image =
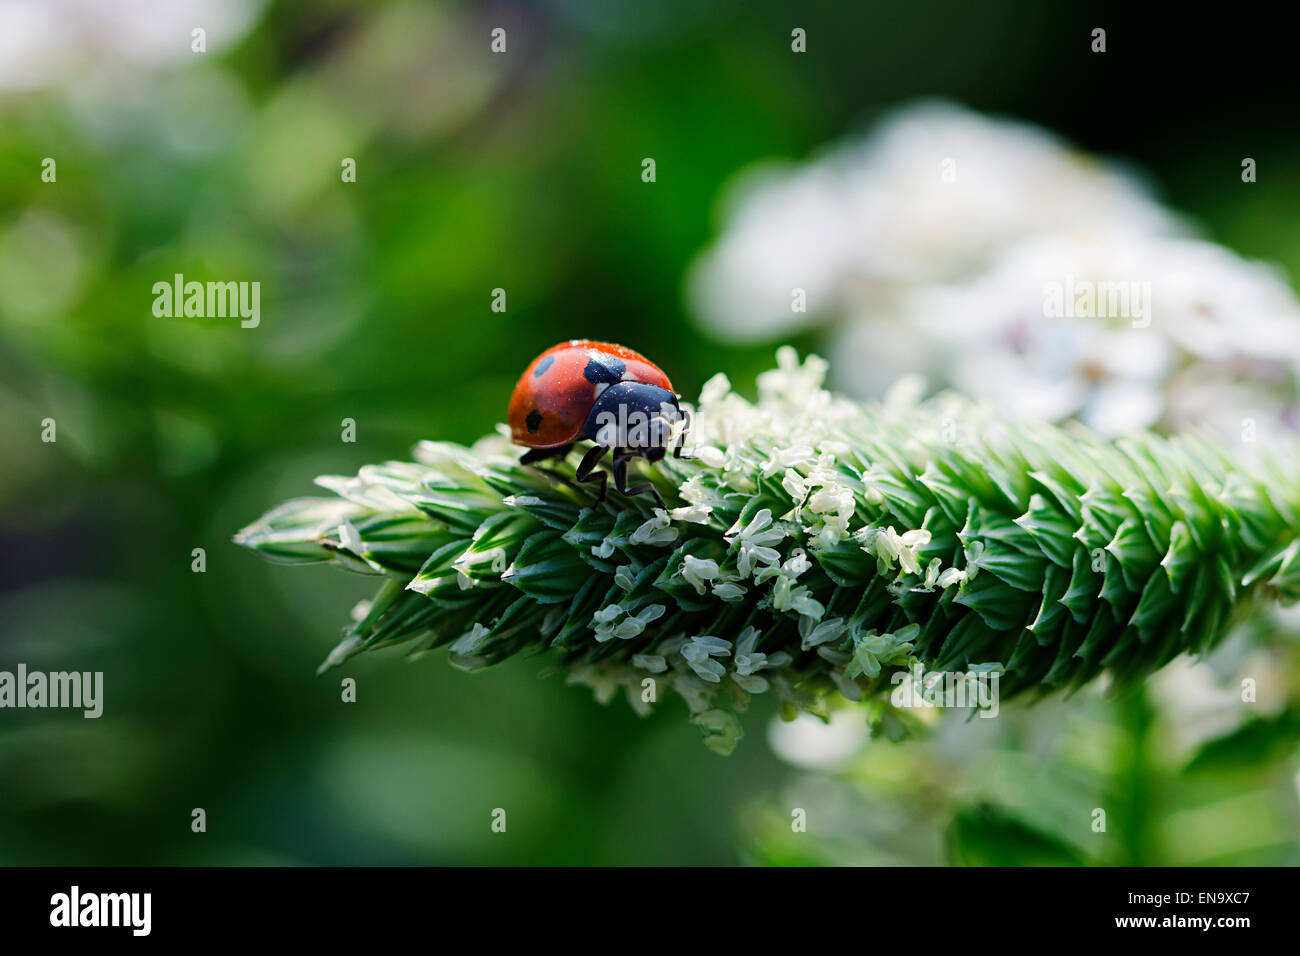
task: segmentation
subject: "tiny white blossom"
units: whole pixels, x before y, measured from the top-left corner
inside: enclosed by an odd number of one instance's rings
[[[709,559],[700,559],[689,554],[685,554],[682,567],[679,573],[693,586],[698,594],[704,594],[710,583],[719,576],[719,567],[716,561]]]
[[[885,569],[892,568],[896,560],[904,572],[914,574],[920,573],[919,559],[916,552],[931,541],[931,532],[926,529],[909,530],[899,535],[892,525],[882,530],[872,527],[862,529],[855,536],[864,551],[876,555]]]
[[[810,498],[808,504],[809,510],[818,514],[832,513],[840,518],[847,519],[853,515],[856,504],[851,491],[846,487],[838,483],[834,484],[825,483]]]
[[[931,560],[926,567],[924,575],[924,579],[921,585],[909,589],[914,592],[928,593],[933,591],[937,585],[942,569],[942,560],[936,557]]]
[[[692,476],[680,485],[678,494],[692,506],[707,508],[711,510],[715,495],[714,491],[704,483],[705,474],[701,472]],[[688,510],[684,508],[674,510],[673,515],[676,520],[677,512]]]
[[[363,544],[361,536],[355,526],[348,520],[339,525],[337,533],[342,547],[354,554],[360,555],[363,550]]]
[[[939,588],[945,589],[954,584],[959,584],[965,581],[968,576],[966,571],[959,569],[950,567],[940,573],[936,582]]]
[[[917,550],[930,543],[933,534],[927,529],[918,529],[905,532],[898,538],[899,556],[900,563],[908,573],[915,574],[920,573],[920,568]],[[892,528],[888,529],[892,533]]]
[[[848,622],[841,618],[833,618],[819,623],[805,616],[800,622],[799,629],[802,639],[802,650],[809,650],[820,645],[837,640],[843,636],[848,629]]]
[[[662,655],[648,654],[638,654],[632,656],[631,661],[633,666],[643,671],[650,673],[663,673],[667,668],[667,664],[665,659]]]
[[[458,640],[451,645],[450,651],[457,654],[466,655],[472,655],[479,649],[491,632],[487,627],[480,623],[475,623],[470,631],[461,636]]]
[[[848,535],[849,518],[831,514],[823,517],[814,537],[809,541],[809,547],[815,551],[820,551],[833,548]]]
[[[753,694],[758,694],[765,693],[769,688],[769,683],[767,679],[758,675],[744,675],[734,671],[730,676],[735,683],[748,693]]]
[[[691,713],[696,714],[706,711],[710,705],[714,689],[695,676],[686,674],[678,674],[672,681],[673,690],[685,700]],[[709,683],[718,683],[718,681],[713,681]]]
[[[700,405],[713,404],[720,401],[731,392],[731,384],[727,376],[723,373],[716,373],[705,382],[701,390]]]
[[[727,460],[725,455],[720,449],[710,446],[697,448],[696,453],[698,459],[707,466],[713,468],[721,468],[725,465]]]
[[[869,679],[879,676],[882,665],[900,662],[911,650],[911,644],[921,631],[919,624],[909,624],[895,633],[878,634],[874,629],[864,632],[854,631],[853,636],[854,645],[852,662],[845,673],[851,678],[864,673]]]
[[[651,604],[628,616],[625,620],[615,627],[613,636],[623,639],[629,639],[640,635],[647,625],[663,616],[666,612],[666,607],[661,604]]]
[[[879,486],[881,476],[870,471],[861,476],[863,484],[863,498],[870,505],[880,505],[887,499],[885,493]]]
[[[591,624],[595,634],[595,638],[598,643],[603,643],[613,637],[613,623],[624,613],[624,609],[618,604],[611,604],[597,611],[593,615]]]
[[[796,505],[802,505],[808,494],[808,486],[803,476],[793,468],[788,468],[782,480],[782,486],[791,497]]]
[[[734,537],[738,546],[738,571],[742,577],[749,577],[756,564],[770,565],[780,560],[780,552],[769,546],[779,542],[786,537],[786,532],[774,527],[771,509],[764,508],[757,512],[746,526],[739,528],[734,526],[728,533],[728,537]]]
[[[597,623],[606,623],[615,619],[623,613],[624,609],[619,604],[611,604],[599,610],[593,614],[593,621]]]
[[[761,584],[775,578],[771,593],[772,606],[778,611],[795,610],[799,613],[820,618],[822,611],[821,605],[812,598],[809,589],[795,586],[795,582],[799,576],[811,567],[811,563],[802,549],[795,549],[783,564],[768,566],[757,571],[754,576],[755,584]]]
[[[743,677],[747,677],[756,673],[769,665],[768,655],[755,651],[756,644],[762,633],[750,625],[742,631],[737,640],[734,655],[734,661],[737,674]]]
[[[814,449],[807,446],[778,449],[769,455],[763,466],[762,473],[764,477],[769,477],[783,470],[788,469],[795,465],[803,464],[813,459],[815,454]]]
[[[748,592],[743,586],[729,581],[724,581],[714,585],[713,592],[716,596],[725,601],[732,602],[739,600]]]
[[[637,612],[629,614],[623,607],[617,604],[607,606],[594,614],[592,624],[596,634],[595,638],[598,643],[603,643],[611,639],[629,639],[639,636],[648,624],[662,616],[666,611],[666,606],[659,604],[651,604]]]
[[[583,685],[591,688],[595,699],[602,704],[608,704],[620,688],[624,686],[624,677],[620,669],[603,663],[592,665],[581,665],[571,669],[566,678],[566,685]]]
[[[820,620],[825,612],[824,606],[812,597],[811,591],[806,587],[801,586],[793,589],[790,593],[788,607],[793,610],[801,616],[801,624],[806,620],[816,621]]]
[[[639,544],[668,544],[677,539],[679,532],[670,526],[670,517],[666,510],[659,508],[655,508],[652,517],[639,526],[630,536],[631,542]]]
[[[772,565],[758,570],[754,575],[754,583],[763,583],[772,578],[777,578],[783,581],[792,582],[811,567],[811,563],[803,549],[796,548],[791,553],[788,559],[780,565]]]
[[[673,509],[670,513],[670,517],[674,521],[702,524],[707,524],[713,508],[709,505],[699,503]]]
[[[684,644],[682,648],[683,656],[690,658],[687,652],[689,647],[697,650],[713,656],[726,656],[732,650],[732,642],[711,635],[691,636],[688,643]]]
[[[681,649],[681,654],[691,668],[700,679],[710,683],[719,683],[726,672],[722,664],[711,658],[725,656],[731,652],[732,643],[713,636],[694,636]]]

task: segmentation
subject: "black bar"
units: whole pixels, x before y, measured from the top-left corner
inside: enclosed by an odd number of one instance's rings
[[[671,925],[680,940],[686,931],[744,935],[787,932],[810,943],[849,934],[860,939],[979,939],[986,943],[1027,931],[1024,941],[1101,939],[1181,943],[1194,935],[1232,946],[1261,931],[1271,936],[1291,928],[1294,871],[1282,868],[1110,869],[750,869],[734,870],[568,869],[556,874],[528,869],[308,868],[14,868],[0,871],[0,919],[7,940],[75,938],[80,944],[141,939],[212,944],[281,939],[336,944],[351,939],[374,942],[413,935],[434,945],[470,933],[499,945],[504,934],[541,946],[540,927],[549,927],[557,946],[568,936],[591,942],[641,938]],[[67,915],[75,885],[83,914],[118,911],[120,926],[53,926]],[[117,896],[101,911],[102,894],[149,894],[147,937],[141,934],[144,896],[129,910]]]

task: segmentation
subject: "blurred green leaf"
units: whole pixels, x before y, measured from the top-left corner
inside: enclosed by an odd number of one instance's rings
[[[1274,717],[1256,717],[1247,721],[1232,732],[1204,743],[1187,762],[1183,772],[1188,774],[1227,772],[1252,769],[1263,769],[1293,757],[1300,748],[1300,709],[1292,704]]]
[[[944,834],[949,863],[960,866],[1085,866],[1087,861],[1079,851],[1062,840],[1030,825],[1006,810],[986,802],[959,808]]]

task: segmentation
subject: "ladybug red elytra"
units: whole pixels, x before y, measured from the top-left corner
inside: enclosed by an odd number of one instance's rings
[[[574,339],[546,350],[530,363],[516,385],[509,404],[508,421],[514,443],[530,448],[520,459],[526,465],[567,454],[577,440],[586,439],[595,443],[579,463],[575,477],[580,481],[600,483],[596,504],[605,499],[609,474],[594,470],[606,453],[613,451],[612,467],[615,487],[622,495],[651,494],[662,508],[663,500],[648,481],[628,489],[626,482],[627,463],[635,457],[656,461],[664,457],[678,421],[690,422],[667,376],[658,366],[633,350],[616,344]],[[681,430],[673,450],[674,457],[682,458],[686,429]]]

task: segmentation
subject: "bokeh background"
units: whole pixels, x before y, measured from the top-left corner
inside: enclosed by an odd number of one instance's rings
[[[318,568],[274,568],[230,544],[231,533],[283,498],[311,492],[311,478],[405,455],[419,438],[471,441],[499,422],[516,374],[542,348],[573,336],[615,339],[654,357],[688,396],[719,369],[744,389],[782,340],[810,349],[832,343],[817,326],[739,341],[710,330],[686,282],[726,223],[725,198],[748,167],[774,158],[802,162],[912,101],[938,97],[1045,126],[1092,155],[1118,157],[1209,240],[1300,277],[1300,135],[1286,34],[1249,17],[1177,20],[1094,4],[1024,2],[784,5],[770,2],[296,3],[253,0],[0,0],[0,668],[104,671],[104,717],[86,721],[78,711],[0,711],[0,864],[1274,863],[1300,863],[1297,792],[1300,668],[1290,630],[1268,619],[1235,636],[1218,661],[1175,665],[1146,691],[1115,700],[1097,689],[982,721],[944,720],[922,741],[870,741],[850,710],[829,728],[778,725],[759,707],[733,757],[712,755],[679,713],[643,719],[555,680],[539,681],[534,659],[467,676],[434,657],[408,665],[399,654],[366,655],[326,678],[313,672],[371,582]],[[260,280],[262,323],[154,317],[151,286],[179,271],[189,279]],[[1261,706],[1243,708],[1232,683],[1244,666],[1261,677]],[[857,361],[831,352],[837,377],[852,382]],[[1092,27],[1108,28],[1108,53],[1089,53]],[[791,807],[808,809],[809,833],[790,832]],[[339,677],[357,679],[358,702],[340,702]],[[508,809],[508,835],[489,830],[492,808]],[[1258,159],[1259,182],[1241,183],[1243,156]],[[489,51],[492,28],[507,29],[507,54]],[[807,30],[808,53],[791,53],[791,28]],[[342,158],[356,158],[357,182],[340,181]],[[1108,809],[1107,833],[1092,832],[1094,807]],[[57,443],[41,442],[42,419],[57,420]],[[641,182],[642,158],[656,159],[657,182]],[[207,833],[190,831],[194,807],[207,811]],[[207,550],[207,572],[190,572],[195,547]],[[356,420],[356,443],[339,440],[343,418]],[[57,160],[57,182],[41,181],[43,158]],[[206,29],[206,53],[191,52],[193,28]],[[492,289],[506,289],[506,312],[491,311]]]

